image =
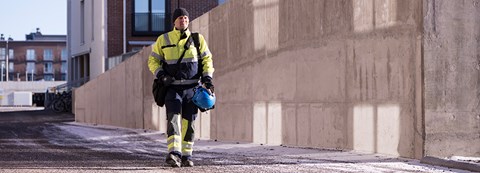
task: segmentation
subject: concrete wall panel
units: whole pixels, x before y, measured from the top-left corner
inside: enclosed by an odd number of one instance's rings
[[[94,83],[90,83],[90,84],[87,83],[85,87],[85,91],[84,93],[86,98],[85,105],[85,122],[90,123],[96,123],[93,117],[92,113],[92,109],[91,109],[93,105],[91,104],[91,100],[95,99],[94,95],[92,93],[94,92],[91,92],[94,85]]]
[[[385,104],[377,106],[377,113],[376,117],[377,121],[376,130],[376,137],[377,139],[375,144],[376,148],[376,152],[383,153],[388,153],[394,155],[400,155],[400,153],[407,153],[412,152],[411,150],[403,151],[398,151],[405,146],[411,145],[411,142],[403,142],[406,141],[411,141],[412,139],[400,141],[401,135],[399,135],[402,129],[411,129],[413,128],[401,127],[401,114],[400,107],[394,104]],[[404,115],[403,117],[408,117],[408,115]],[[406,134],[411,134],[410,132]]]
[[[284,103],[282,107],[282,113],[283,111],[282,118],[282,134],[283,132],[282,138],[282,142],[284,145],[288,145],[293,146],[297,145],[297,122],[296,113],[297,109],[296,108],[296,104],[292,103]]]
[[[216,115],[215,120],[216,122],[211,124],[215,124],[217,125],[216,129],[222,129],[218,131],[212,131],[215,135],[216,139],[220,139],[232,141],[243,141],[245,142],[252,141],[253,137],[253,130],[252,117],[253,109],[252,105],[248,104],[243,104],[237,103],[239,104],[219,104],[218,107],[216,105],[215,111],[212,115]]]
[[[253,16],[254,12],[253,7],[253,0],[249,0],[245,1],[231,1],[229,5],[228,19],[227,20],[236,22],[230,22],[226,25],[221,28],[228,29],[228,54],[227,58],[228,64],[236,65],[237,67],[243,64],[251,62],[255,59],[254,52],[254,45],[252,41],[254,40],[254,29]],[[215,43],[209,43],[212,44],[217,44]]]
[[[166,119],[166,115],[164,116],[153,116],[153,114],[158,115],[160,115],[161,112],[165,110],[163,108],[156,105],[156,103],[151,103],[152,115],[148,116],[145,116],[145,118],[150,118],[148,119],[143,120],[147,122],[148,122],[149,125],[146,128],[148,129],[161,130],[162,126],[163,127],[167,125],[162,124],[162,119]],[[166,128],[165,129],[166,131]]]
[[[344,80],[345,72],[345,57],[342,50],[332,49],[334,47],[343,47],[343,44],[339,43],[331,43],[335,46],[325,48],[313,49],[307,48],[300,51],[295,51],[295,62],[297,66],[296,75],[296,99],[304,101],[312,101],[316,102],[320,101],[325,102],[343,102],[345,98],[345,78]]]
[[[338,117],[337,115],[344,114],[345,109],[342,104],[312,104],[310,108],[310,124],[312,139],[311,137],[312,146],[316,147],[329,148],[344,148],[347,139],[346,136],[346,123],[345,117]]]
[[[100,122],[101,117],[100,113],[101,105],[99,105],[98,94],[97,94],[93,92],[89,93],[90,100],[88,103],[90,106],[89,112],[90,122],[96,124],[99,122]],[[101,92],[105,90],[106,89],[102,88],[99,87],[102,82],[103,84],[103,81],[99,82],[97,82],[91,83],[90,87],[91,87],[89,91],[94,90],[98,90]]]
[[[229,56],[228,57],[229,51],[228,41],[229,39],[229,34],[228,30],[223,27],[229,25],[228,14],[228,10],[231,3],[228,3],[221,6],[224,8],[215,8],[209,12],[209,32],[213,33],[209,35],[208,33],[209,37],[208,41],[210,50],[214,53],[213,56],[214,60],[220,59],[224,59],[221,61],[214,61],[215,71],[214,75],[217,74],[225,73],[229,70],[227,65]],[[197,20],[191,23],[194,27]],[[220,44],[212,44],[214,43],[222,43]],[[217,77],[216,80],[217,81]]]
[[[126,92],[127,96],[126,97],[127,105],[132,105],[126,107],[127,109],[126,114],[127,112],[127,127],[132,128],[143,128],[143,85],[139,85],[142,83],[142,71],[134,68],[126,68]],[[128,60],[127,60],[126,64],[128,64],[134,67],[142,68],[143,63],[144,59],[138,58],[133,58]],[[143,55],[144,51],[139,54]]]
[[[213,114],[209,111],[210,112],[200,113],[199,111],[199,116],[197,119],[196,123],[200,124],[199,125],[195,127],[197,128],[199,133],[196,136],[197,138],[202,139],[211,139],[211,134],[210,136],[211,130],[210,128],[211,124],[211,114]]]
[[[296,63],[292,62],[293,57],[298,55],[294,53],[284,53],[280,55],[280,57],[273,59],[263,59],[263,61],[254,66],[251,80],[253,81],[251,91],[255,100],[287,100],[291,101],[294,100],[297,89],[297,68]],[[239,87],[242,87],[241,83],[239,83]],[[261,74],[263,75],[256,75]]]
[[[268,110],[267,117],[267,128],[266,126],[267,132],[267,144],[274,145],[278,145],[282,144],[282,117],[283,119],[282,112],[282,103],[273,101],[268,103],[268,107],[267,112]]]
[[[126,67],[125,63],[122,63],[111,69],[111,73],[116,75],[111,75],[110,94],[112,98],[111,102],[112,104],[111,111],[112,115],[111,120],[112,118],[112,124],[116,126],[126,126],[126,106],[127,108],[126,102],[127,104],[126,98],[127,100],[126,93],[126,72]]]
[[[112,114],[111,113],[112,109],[112,105],[110,104],[112,95],[111,96],[110,89],[110,78],[111,74],[109,73],[104,73],[98,77],[98,89],[96,94],[100,111],[98,115],[99,120],[98,122],[99,124],[114,125],[110,123],[113,122],[111,118]]]
[[[233,102],[234,103],[250,101],[250,97],[256,89],[253,88],[252,81],[253,76],[252,72],[252,68],[244,68],[237,71],[231,71],[230,74],[235,78],[224,78],[220,76],[214,79],[216,89],[217,99],[216,101],[220,104]]]
[[[74,90],[75,94],[75,108],[73,111],[73,112],[75,115],[75,121],[78,122],[85,122],[85,106],[86,108],[85,102],[87,99],[85,96],[85,89],[86,88],[82,87]]]
[[[164,108],[156,106],[152,93],[152,86],[154,77],[147,67],[148,57],[151,53],[151,46],[145,48],[134,57],[140,59],[143,65],[140,68],[142,72],[142,76],[143,94],[143,128],[148,129],[154,129],[159,130],[160,128],[159,124],[160,124],[161,117],[159,114]]]
[[[310,104],[302,103],[301,103],[297,105],[296,124],[297,137],[296,146],[300,146],[307,147],[312,145],[312,139],[311,141],[312,136],[311,131],[311,117]]]
[[[254,132],[252,130],[252,118],[253,109],[251,105],[240,104],[236,104],[231,107],[230,111],[231,112],[227,115],[232,116],[232,123],[233,139],[240,141],[251,142],[252,140],[252,136]],[[224,115],[226,114],[221,114]]]
[[[260,144],[266,144],[267,142],[267,104],[264,102],[255,102],[253,106],[253,140],[252,142]]]
[[[216,131],[216,139],[229,140],[234,140],[233,135],[233,126],[234,122],[233,121],[233,117],[232,113],[234,113],[233,111],[233,107],[241,107],[245,105],[238,104],[234,105],[235,104],[219,104],[215,111],[217,116],[216,117],[216,121],[217,129],[222,129]]]
[[[471,145],[480,143],[480,116],[480,88],[479,90],[480,83],[480,31],[480,13],[479,2],[474,0],[447,1],[431,0],[427,0],[424,5],[425,24],[424,35],[425,93],[425,154],[432,156],[446,157],[454,155],[469,156],[480,156],[480,145]]]

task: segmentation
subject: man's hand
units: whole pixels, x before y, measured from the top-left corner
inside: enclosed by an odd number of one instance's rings
[[[205,88],[210,90],[213,94],[214,92],[214,86],[212,80],[212,78],[208,76],[204,76],[206,77],[202,77],[201,82],[204,86]]]
[[[162,76],[157,76],[158,81],[165,86],[169,86],[174,80],[173,77],[172,77],[168,75],[160,75]]]

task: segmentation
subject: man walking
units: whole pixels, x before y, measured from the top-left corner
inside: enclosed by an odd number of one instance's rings
[[[194,94],[194,90],[199,84],[199,79],[203,86],[213,92],[213,86],[212,79],[214,70],[213,65],[212,55],[203,36],[198,33],[198,41],[200,44],[196,47],[192,40],[193,33],[189,32],[189,15],[186,9],[179,8],[174,11],[173,17],[174,23],[173,31],[160,35],[152,47],[152,52],[148,60],[148,67],[157,79],[165,85],[169,85],[165,97],[165,102],[167,118],[167,134],[168,154],[166,158],[166,163],[173,167],[190,167],[194,165],[192,161],[192,156],[194,140],[194,122],[198,112],[198,108],[191,100]]]

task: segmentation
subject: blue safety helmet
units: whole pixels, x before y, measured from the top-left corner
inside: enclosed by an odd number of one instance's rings
[[[202,87],[197,87],[199,88],[196,88],[194,95],[192,99],[195,105],[202,109],[211,109],[215,104],[216,99],[214,94]]]

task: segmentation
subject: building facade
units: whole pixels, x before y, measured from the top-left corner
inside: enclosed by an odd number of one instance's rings
[[[68,62],[69,72],[68,81],[73,85],[80,85],[96,77],[123,60],[134,52],[152,44],[160,34],[167,32],[173,28],[173,22],[171,18],[174,9],[180,7],[184,7],[190,12],[190,21],[207,12],[225,1],[213,0],[127,0],[119,1],[95,0],[68,0],[67,5],[67,26],[67,47],[69,54]]]
[[[43,35],[37,27],[37,31],[26,35],[26,41],[17,41],[10,38],[4,38],[2,33],[0,40],[0,70],[1,74],[0,81],[63,81],[67,80],[67,59],[68,55],[66,47],[66,35]]]

